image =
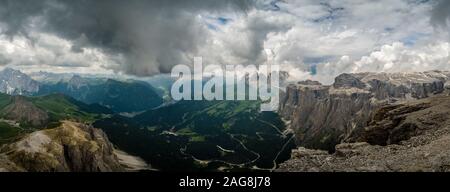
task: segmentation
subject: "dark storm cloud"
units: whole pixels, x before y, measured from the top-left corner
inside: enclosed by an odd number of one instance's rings
[[[441,28],[446,29],[447,28],[449,24],[450,14],[450,1],[448,0],[439,0],[439,1],[435,6],[432,12],[432,15],[431,20],[433,25]]]
[[[25,0],[21,1],[7,0],[0,0],[0,22],[5,22],[8,26],[7,30],[4,31],[5,34],[10,35],[14,35],[19,32],[23,31],[25,26],[23,24],[28,20],[30,16],[35,15],[41,14],[44,8],[46,3],[43,1],[39,1]]]
[[[115,66],[115,70],[121,70],[130,74],[145,75],[163,72],[169,72],[172,66],[182,63],[186,63],[203,43],[207,34],[203,25],[198,18],[198,13],[206,12],[239,11],[245,11],[253,6],[251,1],[241,0],[129,0],[46,0],[42,1],[30,0],[0,0],[0,21],[7,25],[3,33],[10,36],[19,35],[26,36],[31,27],[43,32],[54,33],[61,37],[74,41],[73,52],[81,52],[83,47],[98,47],[112,54],[123,54],[126,59],[126,63],[120,66]]]
[[[0,65],[6,65],[10,63],[12,61],[4,55],[0,53]]]

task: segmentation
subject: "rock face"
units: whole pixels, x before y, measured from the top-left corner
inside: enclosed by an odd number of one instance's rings
[[[3,146],[0,150],[0,171],[20,171],[43,172],[65,172],[69,171],[80,172],[96,172],[125,171],[114,152],[114,148],[104,133],[100,130],[83,124],[67,121],[63,121],[60,127],[53,129],[38,131],[33,133],[14,143]]]
[[[445,83],[445,87],[447,94],[449,94],[450,96],[450,81],[448,81]]]
[[[364,141],[376,145],[382,145],[397,144],[402,141],[410,138],[415,135],[420,134],[424,130],[431,129],[442,121],[445,122],[449,117],[448,113],[433,115],[428,114],[424,117],[422,113],[411,113],[425,109],[430,108],[431,103],[422,101],[417,103],[399,104],[385,106],[377,110],[368,126],[363,129],[358,130],[352,133],[354,134],[345,142],[353,142]]]
[[[1,93],[5,93],[11,95],[30,95],[39,91],[39,83],[20,71],[9,68],[6,68],[2,71],[0,71],[0,91]]]
[[[386,104],[410,100],[426,98],[445,91],[445,84],[450,78],[450,72],[433,71],[428,72],[414,73],[397,73],[393,74],[385,73],[373,73],[343,74],[337,77],[333,85],[322,85],[315,82],[301,82],[295,85],[289,85],[281,99],[279,112],[286,120],[290,121],[291,127],[295,132],[297,144],[309,148],[322,149],[333,151],[335,145],[348,139],[356,132],[367,126],[367,124],[374,111]]]
[[[366,86],[366,84],[362,82],[360,78],[358,78],[358,75],[344,74],[342,74],[335,79],[335,83],[333,85],[334,88],[352,88],[352,87],[360,89],[364,89]]]
[[[86,87],[89,86],[89,80],[81,77],[82,76],[76,75],[74,75],[68,82],[67,88],[72,91],[75,91],[81,89],[82,87]]]
[[[328,151],[306,149],[302,147],[293,151],[292,155],[292,159],[280,165],[279,171],[291,171],[312,172],[321,171],[332,172],[336,171],[340,172],[353,171],[408,171],[450,171],[450,96],[444,94],[430,98],[393,105],[389,105],[379,109],[374,115],[369,126],[349,138],[353,143],[344,143],[336,145],[334,154],[329,154]]]

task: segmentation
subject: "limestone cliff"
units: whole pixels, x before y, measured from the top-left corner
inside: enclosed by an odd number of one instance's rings
[[[301,147],[292,152],[292,159],[280,165],[279,171],[314,171],[312,172],[321,171],[331,172],[338,171],[409,171],[450,171],[450,97],[446,93],[428,98],[414,101],[403,102],[399,104],[387,105],[382,107],[375,112],[368,126],[362,129],[348,138],[352,143],[343,143],[336,145],[334,154],[329,154],[328,151],[314,150]]]
[[[320,83],[311,81],[300,82],[294,85],[289,85],[281,99],[279,112],[286,120],[290,121],[291,127],[295,133],[297,144],[308,148],[323,149],[333,151],[335,145],[340,143],[348,139],[355,133],[366,127],[374,111],[387,104],[405,101],[425,98],[444,92],[450,78],[450,72],[433,71],[428,72],[414,73],[371,73],[343,74],[337,77],[333,85],[321,85]]]

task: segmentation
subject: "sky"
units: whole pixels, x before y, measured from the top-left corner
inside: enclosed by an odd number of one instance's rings
[[[336,76],[342,73],[371,72],[407,72],[433,70],[450,70],[449,48],[450,34],[450,1],[444,0],[245,0],[133,0],[126,1],[116,0],[40,0],[0,0],[0,66],[17,68],[26,71],[35,71],[122,74],[141,77],[170,72],[173,66],[180,64],[192,65],[193,57],[203,57],[203,64],[236,65],[265,64],[269,57],[284,70],[289,72],[291,80],[313,79],[330,84]]]

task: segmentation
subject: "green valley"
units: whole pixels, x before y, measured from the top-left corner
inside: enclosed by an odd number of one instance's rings
[[[121,149],[143,158],[154,167],[161,170],[214,170],[218,171],[245,170],[271,170],[277,167],[278,163],[290,158],[290,151],[295,145],[290,132],[286,128],[280,117],[275,112],[259,112],[260,101],[181,101],[174,104],[148,111],[132,118],[117,116],[97,121],[94,126],[103,129],[111,140]]]

